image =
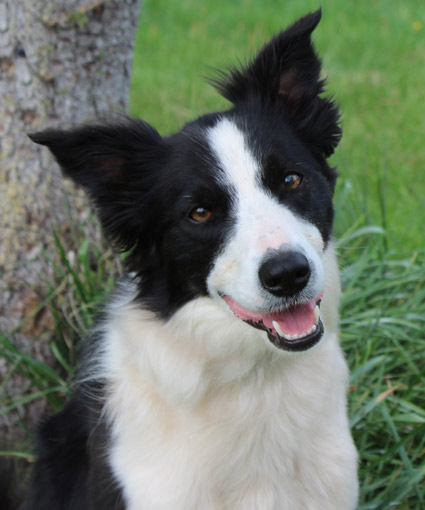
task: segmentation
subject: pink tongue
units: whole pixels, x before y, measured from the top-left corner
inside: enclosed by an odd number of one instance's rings
[[[295,306],[277,313],[267,314],[261,314],[257,312],[253,312],[243,307],[235,301],[229,296],[223,296],[223,298],[235,315],[242,320],[247,320],[256,323],[263,322],[266,328],[274,330],[272,323],[274,321],[278,323],[280,327],[286,334],[291,335],[297,334],[300,335],[308,331],[314,325],[314,311],[317,300],[314,299],[306,303]]]

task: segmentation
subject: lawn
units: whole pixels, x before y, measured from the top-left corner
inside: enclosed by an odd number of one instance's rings
[[[341,341],[351,369],[349,411],[353,434],[360,453],[361,510],[416,510],[425,509],[425,260],[423,225],[425,216],[421,198],[425,195],[424,93],[425,73],[425,12],[423,0],[396,1],[392,0],[322,0],[323,18],[314,35],[314,40],[322,57],[330,92],[340,104],[343,114],[344,138],[333,159],[341,174],[335,197],[337,216],[335,232],[338,237],[344,295],[341,308]],[[226,103],[202,78],[211,74],[211,68],[221,68],[239,59],[243,62],[272,34],[302,15],[319,7],[319,1],[301,0],[292,3],[274,0],[198,1],[143,0],[135,54],[131,93],[131,112],[152,124],[163,134],[168,134],[198,114],[226,107]],[[56,370],[22,354],[8,334],[0,335],[0,355],[9,361],[12,373],[18,370],[38,390],[17,400],[0,392],[1,414],[45,395],[53,409],[60,409],[69,390],[74,368],[75,347],[82,332],[89,328],[93,311],[108,288],[112,287],[110,256],[87,238],[74,261],[69,261],[59,239],[55,239],[62,264],[56,268],[57,282],[50,290],[48,299],[56,324],[52,350],[61,368]],[[31,459],[30,447],[24,446],[15,455]],[[94,273],[91,263],[93,259],[103,261]]]

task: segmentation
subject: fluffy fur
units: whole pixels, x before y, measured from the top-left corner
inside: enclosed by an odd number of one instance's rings
[[[349,430],[346,412],[347,367],[338,343],[339,274],[332,242],[332,197],[337,173],[326,162],[341,137],[336,105],[321,95],[325,86],[320,77],[320,62],[311,44],[311,34],[320,19],[320,11],[306,16],[273,38],[246,67],[221,73],[211,82],[233,105],[228,111],[205,115],[185,126],[180,132],[165,139],[143,121],[127,120],[110,125],[90,125],[71,131],[48,131],[32,135],[33,141],[48,146],[67,175],[88,192],[106,233],[119,250],[131,250],[126,260],[129,275],[120,282],[93,334],[73,397],[61,413],[46,420],[40,428],[37,461],[26,510],[124,509],[129,510],[355,510],[357,501],[356,453]]]

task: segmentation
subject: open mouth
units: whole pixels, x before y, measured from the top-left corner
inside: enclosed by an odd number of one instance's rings
[[[242,320],[248,324],[258,329],[266,331],[269,339],[277,348],[289,351],[304,351],[310,349],[319,341],[323,334],[324,330],[322,321],[320,319],[320,302],[321,296],[305,303],[289,307],[281,311],[268,314],[262,314],[258,312],[254,312],[244,308],[228,295],[223,295],[222,297],[236,317]]]

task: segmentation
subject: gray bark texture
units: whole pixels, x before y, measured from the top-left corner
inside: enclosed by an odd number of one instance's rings
[[[85,198],[63,179],[47,150],[31,143],[25,134],[49,127],[67,127],[100,117],[107,112],[127,111],[135,32],[139,16],[140,0],[0,0],[0,333],[5,333],[23,353],[51,362],[48,345],[52,332],[53,318],[43,303],[45,296],[44,283],[54,277],[52,264],[56,257],[52,231],[53,227],[65,243],[73,224],[90,222]],[[0,414],[0,449],[14,447],[25,438],[21,425],[26,424],[30,430],[43,411],[45,405],[41,399],[12,413]],[[0,359],[0,390],[16,398],[29,391],[28,382],[4,359]]]

